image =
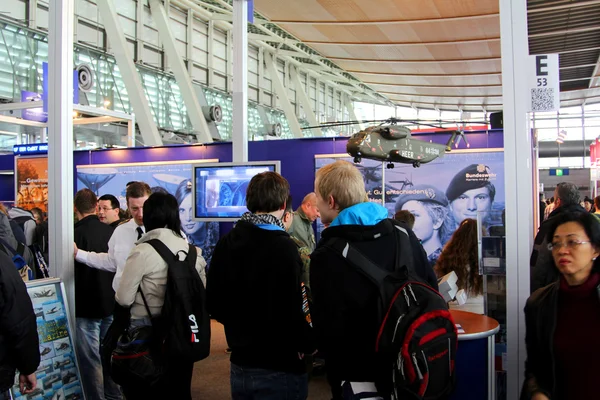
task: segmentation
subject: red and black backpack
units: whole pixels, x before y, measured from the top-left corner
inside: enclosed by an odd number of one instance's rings
[[[388,220],[397,239],[395,270],[389,271],[377,266],[349,242],[340,238],[331,238],[327,245],[335,249],[354,267],[377,287],[380,295],[377,313],[379,324],[377,339],[374,346],[380,362],[388,364],[392,390],[392,398],[425,400],[444,399],[450,395],[454,387],[455,377],[455,361],[457,346],[457,330],[447,304],[441,295],[416,274],[413,265],[414,261],[409,235],[403,227]]]

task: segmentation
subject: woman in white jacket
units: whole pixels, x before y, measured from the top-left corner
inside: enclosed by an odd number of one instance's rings
[[[147,241],[157,239],[164,243],[174,254],[178,254],[182,260],[186,257],[188,249],[188,243],[181,235],[181,223],[179,217],[178,203],[173,195],[166,193],[154,193],[145,202],[143,208],[143,220],[146,233],[137,241],[136,246],[131,252],[127,260],[119,286],[116,293],[116,300],[122,307],[131,307],[131,327],[152,325],[138,288],[140,288],[145,298],[153,317],[160,316],[165,297],[167,278],[168,265]],[[173,398],[187,400],[192,398],[190,390],[193,367],[193,363],[171,363],[165,381],[169,388],[151,388],[129,387],[123,386],[124,393],[128,400],[133,399],[143,399],[162,398],[162,394],[157,393],[162,389]],[[206,263],[201,254],[201,249],[197,248],[196,268],[205,286],[206,282],[205,268]]]

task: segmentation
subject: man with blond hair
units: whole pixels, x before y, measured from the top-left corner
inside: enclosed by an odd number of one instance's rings
[[[312,317],[319,349],[324,354],[328,376],[334,399],[345,399],[385,396],[389,394],[389,383],[380,380],[388,378],[387,366],[377,363],[375,348],[378,329],[377,321],[378,289],[327,242],[338,238],[345,240],[379,267],[390,271],[395,268],[396,252],[404,250],[399,247],[399,239],[394,233],[398,225],[409,237],[415,272],[437,290],[437,279],[427,260],[427,256],[417,237],[406,224],[388,219],[388,210],[377,203],[365,201],[365,188],[362,175],[354,165],[345,161],[337,161],[318,170],[315,182],[315,191],[322,222],[330,225],[322,234],[322,238],[311,257],[310,277],[313,300]]]

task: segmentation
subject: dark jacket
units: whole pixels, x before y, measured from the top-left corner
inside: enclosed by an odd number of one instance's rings
[[[550,399],[554,398],[556,387],[554,349],[554,334],[556,327],[559,288],[560,282],[558,281],[538,290],[528,298],[525,308],[526,335],[525,340],[527,352],[527,359],[525,363],[525,381],[522,389],[521,400],[529,400],[537,392],[541,392],[547,395]]]
[[[372,226],[350,225],[331,226],[322,232],[322,237],[311,257],[310,277],[313,300],[312,317],[317,339],[317,346],[324,354],[328,370],[335,370],[335,374],[342,380],[359,381],[379,381],[383,376],[387,377],[387,371],[374,367],[382,364],[377,362],[374,349],[379,326],[377,321],[378,293],[376,286],[355,269],[349,266],[341,254],[327,246],[327,241],[334,237],[342,238],[348,241],[375,264],[388,270],[394,269],[396,259],[395,252],[397,240],[393,232],[393,227],[384,220]],[[427,260],[427,256],[418,239],[406,224],[393,221],[393,224],[402,226],[409,232],[416,273],[434,288],[438,288],[437,279]],[[372,240],[378,234],[382,235],[376,240]]]
[[[586,212],[585,209],[578,204],[561,206],[553,211],[545,221],[541,224],[535,239],[530,261],[530,289],[531,293],[556,281],[559,279],[559,273],[555,266],[551,252],[547,247],[548,243],[546,237],[557,216],[564,212]]]
[[[75,261],[75,287],[76,317],[83,318],[101,319],[112,315],[115,302],[115,295],[112,285],[115,273],[99,270]],[[76,222],[74,232],[74,239],[78,248],[82,250],[103,253],[108,253],[108,242],[114,229],[110,226],[99,221],[97,215],[90,215]]]
[[[9,257],[4,253],[0,251],[0,393],[8,389],[14,382],[15,368],[27,376],[35,371],[40,363],[39,344],[36,321],[31,299],[27,293],[25,285]]]
[[[214,251],[207,278],[207,302],[210,315],[224,325],[228,345],[232,349],[231,362],[239,366],[260,368],[293,373],[305,373],[305,363],[299,358],[298,353],[312,353],[315,349],[302,308],[301,278],[302,264],[297,247],[288,234],[281,230],[265,230],[245,221],[240,221],[229,233],[219,240]]]

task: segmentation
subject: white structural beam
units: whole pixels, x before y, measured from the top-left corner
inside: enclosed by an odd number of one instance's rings
[[[131,113],[131,119],[132,120],[128,121],[127,128],[127,147],[134,147],[135,145],[135,132],[136,134],[135,125],[135,115]]]
[[[233,0],[233,95],[233,129],[232,136],[233,158],[233,162],[244,162],[248,161],[248,129],[247,125],[248,109],[248,80],[247,76],[248,66],[248,37],[247,28],[248,4],[247,0]],[[231,56],[231,52],[228,52],[228,60]]]
[[[186,46],[186,55],[185,59],[187,60],[187,67],[188,73],[191,77],[193,73],[193,36],[194,28],[193,30],[194,24],[194,11],[188,8],[187,13],[186,40],[187,41]]]
[[[27,20],[28,26],[32,29],[37,29],[37,0],[29,0],[27,3],[27,16],[28,22]]]
[[[304,137],[302,130],[294,110],[288,98],[286,89],[281,80],[275,63],[275,59],[271,53],[265,52],[265,63],[268,72],[271,79],[282,108],[284,112],[291,131],[295,137]]]
[[[358,119],[355,112],[352,101],[348,95],[342,94],[343,100],[344,105],[347,110],[349,114],[350,119],[353,121],[361,121],[357,124],[362,131],[364,129],[364,125],[362,121]]]
[[[527,68],[522,67],[528,63],[527,8],[527,0],[500,0],[501,45],[502,65],[504,132],[504,166],[506,194],[506,231],[511,233],[506,236],[507,340],[508,364],[507,371],[508,385],[506,398],[518,399],[524,376],[524,362],[526,357],[525,340],[525,324],[523,310],[530,291],[529,261],[532,247],[534,189],[533,184],[532,156],[533,152],[532,136],[529,130],[528,117]]]
[[[50,275],[64,279],[70,318],[74,324],[75,318],[74,266],[73,245],[74,241],[73,194],[74,181],[73,174],[73,121],[72,117],[73,101],[73,60],[74,0],[54,0],[49,3],[48,60],[48,131],[49,140],[48,163],[48,192],[49,236],[52,243],[49,254]]]
[[[322,62],[324,58],[318,55],[308,53],[303,49],[295,45],[299,43],[297,40],[287,38],[282,42],[297,51],[279,50],[262,40],[253,39],[251,36],[248,41],[274,54],[283,60],[290,62],[302,68],[307,68],[307,64],[300,62],[292,57],[310,59],[319,64],[317,65],[333,74],[332,75],[344,80],[359,91],[370,97],[370,101],[374,100],[379,102],[382,100],[374,95],[377,91],[368,92],[354,81],[348,79],[341,75],[340,71]],[[231,25],[228,21],[232,20],[228,18],[221,18],[224,14],[215,14],[201,7],[196,3],[186,0],[171,0],[171,3],[186,8],[192,9],[204,18],[210,22],[214,22],[215,26],[227,31],[231,30]],[[267,41],[277,41],[282,38],[263,26],[262,20],[255,19],[254,27],[262,31],[268,37]],[[231,12],[232,6],[223,1],[217,0],[217,2],[223,6],[223,12]]]
[[[198,142],[211,144],[212,140],[207,122],[202,112],[201,106],[195,93],[191,79],[182,57],[178,53],[176,45],[176,41],[169,26],[169,19],[160,0],[150,0],[150,3],[153,19],[156,25],[163,43],[163,47],[169,58],[170,62],[170,66],[179,86],[184,103],[186,107],[188,116],[195,132],[197,135]]]
[[[295,87],[297,96],[300,101],[307,118],[311,126],[320,126],[312,107],[311,102],[305,90],[304,89],[300,80],[299,74],[294,66],[290,66],[290,73],[291,79]],[[323,136],[322,128],[313,128],[312,130],[315,134],[315,136]],[[307,80],[310,79],[307,75]],[[307,83],[307,90],[308,88],[308,81]]]
[[[114,56],[119,67],[133,110],[137,117],[140,130],[145,145],[162,145],[162,139],[155,124],[142,84],[141,80],[134,63],[132,54],[130,54],[123,30],[119,22],[115,8],[112,0],[104,0],[98,2],[97,6],[103,22],[108,39],[114,52]]]

